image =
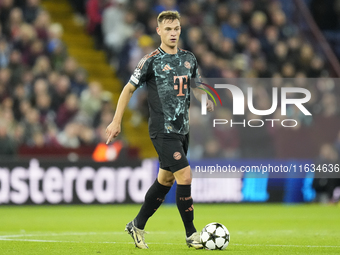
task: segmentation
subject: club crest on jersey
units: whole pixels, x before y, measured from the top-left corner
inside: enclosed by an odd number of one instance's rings
[[[173,155],[174,159],[176,160],[180,160],[182,156],[180,152],[175,152]]]
[[[188,70],[189,68],[190,70],[191,66],[190,62],[186,61],[185,60],[184,65]]]

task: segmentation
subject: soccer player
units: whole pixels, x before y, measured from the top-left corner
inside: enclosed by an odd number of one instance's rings
[[[176,179],[177,184],[176,197],[176,203],[186,231],[186,242],[188,246],[198,249],[202,248],[199,234],[193,224],[194,215],[193,200],[191,196],[191,170],[186,156],[188,148],[190,85],[195,97],[199,100],[205,92],[189,81],[200,77],[196,59],[193,53],[178,48],[177,45],[181,31],[180,22],[180,14],[176,11],[163,11],[157,18],[158,23],[157,32],[161,39],[161,45],[154,51],[141,59],[130,79],[121,93],[113,120],[107,128],[106,133],[108,138],[107,144],[121,132],[121,121],[126,107],[134,91],[143,84],[146,84],[148,92],[148,102],[150,111],[149,126],[149,135],[159,156],[160,168],[157,178],[146,194],[144,203],[135,219],[127,224],[125,229],[132,237],[137,248],[147,249],[148,247],[144,240],[144,228],[147,221],[161,205],[166,195]],[[211,100],[207,100],[207,111],[214,111],[213,104]]]

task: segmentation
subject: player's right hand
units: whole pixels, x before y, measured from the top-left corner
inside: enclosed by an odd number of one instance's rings
[[[112,121],[108,126],[106,129],[106,135],[108,139],[107,140],[106,144],[109,144],[112,140],[118,136],[121,131],[121,124],[114,121]]]

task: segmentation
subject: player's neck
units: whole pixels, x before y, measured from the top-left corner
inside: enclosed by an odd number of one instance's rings
[[[172,48],[162,43],[161,42],[160,48],[165,52],[169,54],[177,54],[178,49],[177,46],[176,44],[176,46]]]

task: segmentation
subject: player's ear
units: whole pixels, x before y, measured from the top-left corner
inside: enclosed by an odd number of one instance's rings
[[[160,30],[159,25],[156,29],[158,35],[160,35]]]

